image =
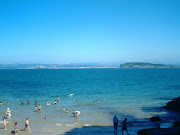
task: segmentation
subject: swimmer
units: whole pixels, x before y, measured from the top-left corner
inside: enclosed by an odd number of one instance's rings
[[[7,105],[9,105],[8,101],[6,104]]]
[[[74,101],[75,101],[74,97],[73,100]]]
[[[67,108],[65,111],[66,112],[68,112]]]
[[[45,116],[43,117],[46,119],[49,117]]]
[[[5,130],[6,127],[6,120],[5,116],[3,120],[4,128]]]
[[[21,105],[24,105],[22,101]]]
[[[66,111],[65,107],[64,106],[63,111]]]
[[[7,120],[11,120],[11,112],[8,107],[6,111]]]
[[[41,111],[41,105],[39,103],[38,109],[40,113]]]
[[[75,94],[73,93],[71,94],[69,95],[72,96]]]
[[[57,103],[57,101],[55,99],[54,105],[58,104]]]
[[[95,104],[95,102],[92,103]]]
[[[2,102],[0,102],[0,105],[2,105]]]
[[[18,126],[16,121],[15,123],[14,130],[16,134],[18,131]]]
[[[27,118],[25,122],[25,126],[24,131],[25,131],[27,127],[29,129],[29,133],[30,131],[31,133],[29,123],[29,119]]]
[[[61,99],[59,97],[55,100],[59,101]]]
[[[77,100],[78,102],[78,99]]]

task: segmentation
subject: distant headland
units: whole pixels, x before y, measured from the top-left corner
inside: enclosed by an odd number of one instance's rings
[[[180,65],[170,65],[160,64],[156,64],[141,62],[128,62],[123,64],[117,65],[109,65],[94,63],[87,63],[69,64],[0,64],[0,69],[80,69],[97,68],[180,68]]]
[[[180,66],[170,65],[160,64],[156,64],[141,62],[126,62],[128,63],[120,64],[120,68],[180,68]]]

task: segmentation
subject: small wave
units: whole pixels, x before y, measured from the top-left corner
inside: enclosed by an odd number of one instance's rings
[[[6,121],[6,123],[12,122],[10,121]],[[0,123],[3,123],[3,121],[0,121]]]
[[[56,126],[62,126],[62,124],[60,123],[56,123]]]
[[[84,126],[91,126],[91,124],[84,124]]]
[[[74,126],[74,124],[65,124],[65,126]]]

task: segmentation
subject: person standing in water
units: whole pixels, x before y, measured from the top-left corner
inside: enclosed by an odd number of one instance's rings
[[[6,111],[7,120],[11,120],[11,112],[8,107]]]
[[[37,101],[35,99],[35,110],[37,113]]]
[[[64,106],[63,111],[66,111],[65,107]]]
[[[6,118],[4,117],[3,121],[4,129],[6,128]]]
[[[25,126],[24,131],[25,131],[27,127],[29,129],[29,133],[30,131],[31,133],[29,123],[29,119],[27,118],[25,122]]]
[[[38,109],[40,113],[41,111],[41,105],[39,103]]]
[[[37,112],[37,106],[35,106],[35,112]]]
[[[118,119],[115,115],[113,119],[114,128],[114,132],[117,132],[118,123]]]
[[[50,105],[50,104],[47,99],[46,105]]]
[[[74,117],[76,116],[78,118],[80,114],[80,111],[75,111],[74,113],[73,111]]]
[[[122,127],[122,135],[123,135],[124,130],[126,130],[127,134],[128,135],[130,134],[128,134],[127,125],[127,119],[126,117],[122,123],[123,124]]]
[[[30,104],[30,102],[27,98],[27,103]]]
[[[37,101],[35,99],[35,106],[37,106]]]
[[[55,99],[54,105],[58,104],[57,103],[57,101]]]

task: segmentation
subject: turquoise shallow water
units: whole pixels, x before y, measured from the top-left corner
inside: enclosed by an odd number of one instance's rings
[[[112,125],[112,118],[115,114],[121,119],[128,116],[128,120],[134,120],[148,118],[154,115],[164,114],[168,112],[162,111],[157,112],[153,107],[159,107],[164,105],[173,98],[180,96],[180,69],[61,69],[57,70],[43,69],[32,70],[16,69],[9,70],[2,69],[0,72],[0,100],[3,104],[0,108],[0,117],[4,116],[7,107],[9,107],[12,112],[12,121],[24,121],[26,117],[30,118],[31,122],[37,123],[40,122],[44,122],[43,116],[47,115],[49,117],[46,122],[60,123],[68,126],[68,124],[77,124],[84,125],[82,124],[99,125]],[[34,111],[35,99],[42,107],[42,113],[35,113]],[[77,110],[81,111],[79,119],[72,118],[72,112]],[[57,97],[60,97],[60,102],[55,106],[53,105],[54,101]],[[62,111],[63,107],[65,107],[69,110],[68,114]],[[47,99],[51,104],[49,107],[45,106]],[[30,105],[27,105],[26,99],[30,99]],[[151,111],[145,111],[145,108],[151,108]],[[74,96],[70,96],[68,95],[74,92]],[[6,102],[9,102],[9,106],[6,106]],[[19,103],[24,102],[23,106]],[[91,103],[95,101],[95,105]],[[72,101],[74,97],[75,101]]]

